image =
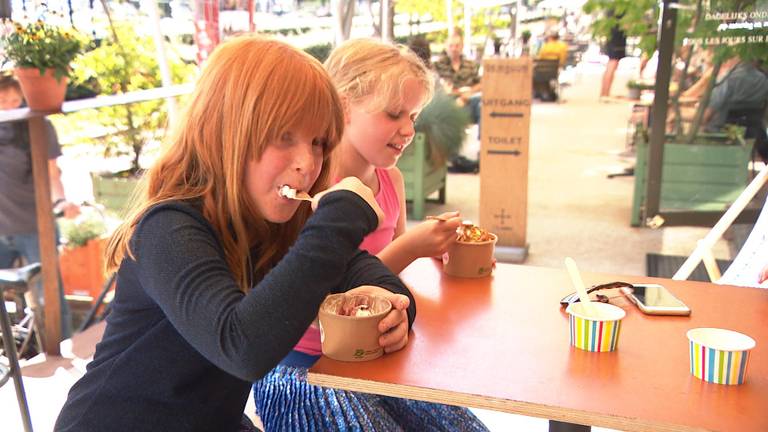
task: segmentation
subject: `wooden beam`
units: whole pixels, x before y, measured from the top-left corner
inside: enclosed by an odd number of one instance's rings
[[[60,355],[59,344],[62,340],[61,323],[61,310],[58,275],[58,257],[56,247],[56,236],[53,216],[48,168],[48,139],[46,134],[44,117],[35,117],[28,120],[36,210],[41,265],[43,270],[42,274],[44,298],[44,321],[43,343],[46,354],[51,355]]]

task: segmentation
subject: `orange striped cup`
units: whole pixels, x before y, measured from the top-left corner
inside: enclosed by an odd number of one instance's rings
[[[746,376],[749,359],[749,352],[757,344],[751,337],[731,330],[715,328],[698,328],[687,331],[689,342],[690,366],[691,374],[704,381],[718,384],[735,385],[744,383]]]
[[[569,305],[566,311],[570,316],[570,343],[577,348],[588,351],[597,352],[609,352],[617,349],[621,327],[621,321],[626,314],[624,310],[616,306],[607,303],[591,302],[586,306],[580,302],[576,302]]]

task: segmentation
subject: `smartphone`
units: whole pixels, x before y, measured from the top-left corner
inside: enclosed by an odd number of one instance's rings
[[[664,286],[656,284],[634,284],[632,288],[622,288],[622,290],[638,307],[643,313],[655,315],[690,315],[691,311],[690,308],[677,298],[668,290]]]

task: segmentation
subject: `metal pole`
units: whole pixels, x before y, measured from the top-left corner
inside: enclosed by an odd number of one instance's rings
[[[659,214],[663,155],[669,94],[669,85],[671,74],[674,49],[675,31],[677,16],[676,5],[678,0],[663,0],[659,3],[662,10],[659,25],[658,44],[659,52],[655,86],[654,90],[655,94],[652,110],[651,121],[651,131],[648,158],[645,207],[645,218],[651,218]]]

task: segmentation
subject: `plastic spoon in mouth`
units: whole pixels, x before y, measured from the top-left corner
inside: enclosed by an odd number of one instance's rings
[[[573,285],[575,287],[581,303],[583,304],[584,312],[588,315],[594,315],[595,311],[592,305],[579,271],[574,260],[570,257],[565,257],[565,264]]]
[[[313,198],[306,192],[302,191],[298,191],[295,189],[287,185],[282,185],[279,191],[280,195],[286,198],[297,200],[307,201],[312,202]]]

